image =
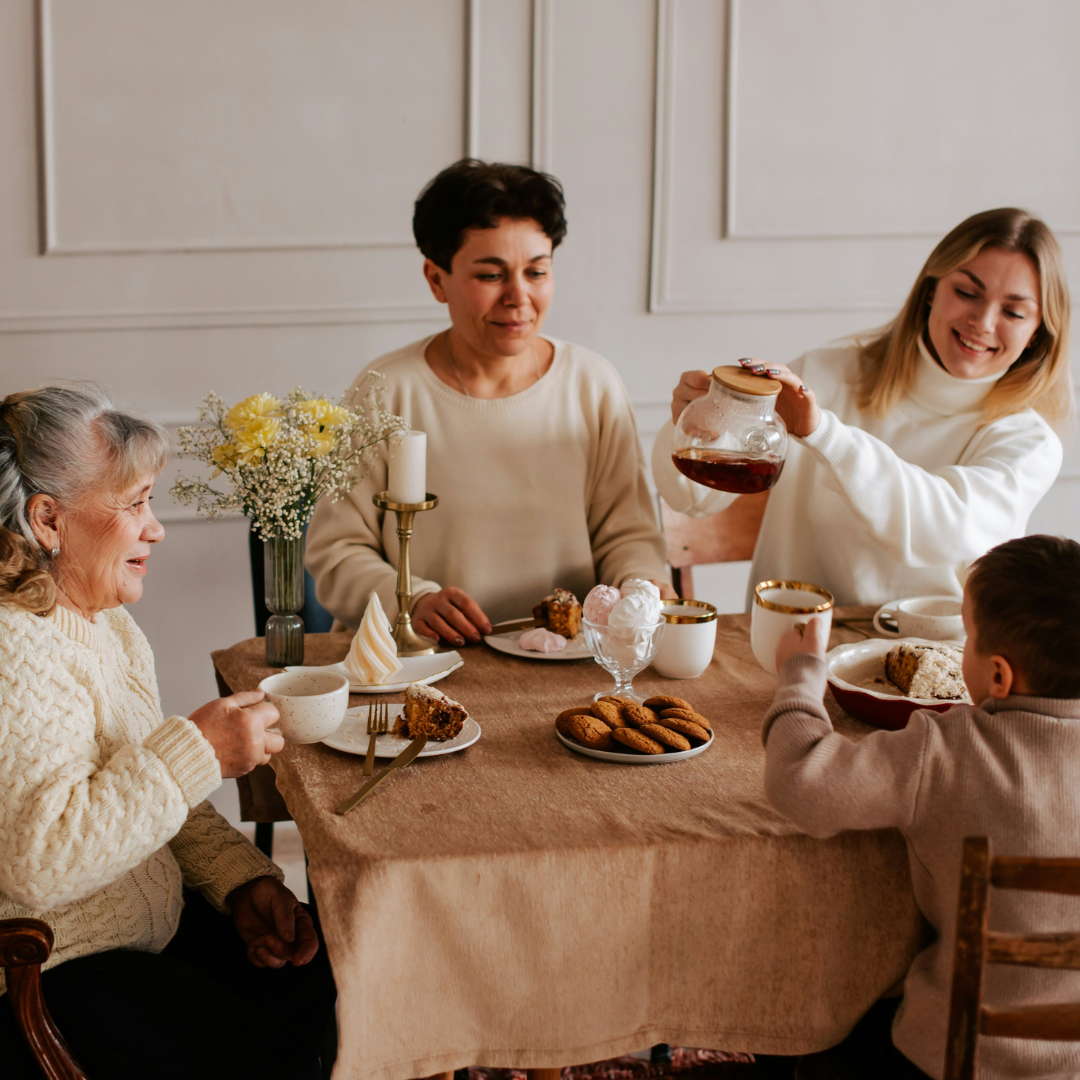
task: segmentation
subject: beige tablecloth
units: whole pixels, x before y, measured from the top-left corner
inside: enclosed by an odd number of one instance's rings
[[[332,808],[361,784],[361,759],[320,746],[289,746],[274,761],[278,785],[301,831],[339,991],[340,1051],[334,1077],[401,1080],[465,1066],[550,1067],[596,1060],[662,1043],[784,1054],[811,1052],[836,1043],[879,995],[903,976],[918,947],[923,927],[912,894],[903,839],[895,831],[847,833],[822,843],[802,835],[764,800],[760,721],[776,683],[751,657],[746,615],[720,618],[715,661],[698,681],[673,682],[645,672],[634,681],[641,690],[683,696],[712,719],[716,736],[709,751],[680,763],[632,767],[595,761],[565,749],[554,737],[555,713],[586,701],[610,679],[595,663],[516,659],[482,647],[465,650],[465,665],[438,685],[480,722],[483,738],[464,752],[415,762],[395,776],[347,818],[336,817]],[[213,656],[220,673],[232,689],[251,687],[265,674],[260,638]],[[347,635],[310,636],[307,662],[331,662],[346,654]],[[844,716],[829,699],[838,727],[856,736],[867,730]],[[832,643],[858,638],[851,630],[839,629]]]

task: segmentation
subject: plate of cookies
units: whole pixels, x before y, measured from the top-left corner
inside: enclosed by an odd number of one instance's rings
[[[671,763],[701,754],[712,744],[711,722],[684,699],[659,694],[639,705],[621,697],[607,696],[588,706],[573,707],[560,713],[555,722],[557,739],[573,751],[599,760],[636,765]]]

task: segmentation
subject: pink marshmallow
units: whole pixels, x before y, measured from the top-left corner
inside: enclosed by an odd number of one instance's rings
[[[568,642],[563,636],[556,634],[542,627],[538,627],[522,634],[519,640],[519,647],[525,650],[543,653],[552,653],[564,650]]]
[[[583,616],[587,621],[596,625],[607,625],[610,611],[621,598],[622,594],[618,588],[602,585],[597,585],[590,590],[585,599],[583,606]]]

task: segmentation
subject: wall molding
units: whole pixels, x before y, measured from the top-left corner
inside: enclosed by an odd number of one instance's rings
[[[237,253],[247,252],[385,249],[415,247],[412,236],[363,237],[359,236],[331,237],[283,236],[237,240],[193,238],[182,243],[112,244],[71,245],[63,243],[59,236],[55,164],[56,160],[53,80],[54,68],[52,41],[53,0],[36,0],[36,56],[40,189],[40,254],[50,256],[178,254],[205,252]],[[464,0],[465,54],[462,104],[464,114],[462,154],[474,157],[479,137],[480,0]],[[534,4],[546,4],[546,0],[533,0]]]
[[[547,172],[551,172],[552,140],[552,89],[554,0],[532,0],[531,71],[531,146],[530,163],[532,168]]]

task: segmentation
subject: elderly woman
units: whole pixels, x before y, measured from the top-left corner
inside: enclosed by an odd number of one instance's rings
[[[793,437],[783,475],[769,497],[755,553],[750,582],[789,578],[826,586],[841,604],[881,603],[911,595],[961,595],[968,566],[993,546],[1024,534],[1031,511],[1053,483],[1062,463],[1062,445],[1053,425],[1069,427],[1074,408],[1068,348],[1070,304],[1061,251],[1049,227],[1021,209],[1003,208],[974,215],[946,234],[927,259],[900,314],[882,331],[808,353],[789,366],[742,360],[756,375],[781,382],[777,408]],[[720,511],[734,498],[693,482],[675,470],[670,453],[672,429],[669,425],[657,438],[652,462],[658,491],[673,508],[700,517]],[[710,385],[705,372],[686,372],[674,392],[673,419]]]
[[[672,596],[632,412],[621,380],[609,362],[584,348],[540,335],[554,291],[552,254],[566,233],[562,190],[552,178],[527,168],[465,159],[444,170],[425,189],[416,203],[413,227],[427,281],[436,300],[447,305],[451,328],[377,359],[368,369],[384,375],[389,408],[428,436],[428,488],[441,498],[436,515],[419,523],[411,547],[414,589],[413,622],[420,633],[461,644],[491,630],[491,622],[525,615],[556,586],[582,596],[596,583],[617,585],[631,576],[653,580]],[[343,624],[356,628],[373,591],[393,618],[397,551],[395,520],[372,505],[372,494],[386,488],[385,458],[345,501],[318,505],[308,535],[308,566],[315,578],[318,599]]]
[[[151,649],[124,606],[140,599],[151,549],[164,535],[149,506],[154,479],[168,456],[167,434],[158,426],[114,410],[100,395],[72,387],[50,387],[8,396],[0,404],[0,918],[37,917],[51,925],[56,944],[43,976],[45,1002],[89,1075],[110,1078],[172,1076],[319,1078],[317,1048],[331,1014],[334,988],[312,918],[282,883],[282,873],[204,801],[227,777],[240,776],[281,748],[276,709],[257,691],[212,701],[186,717],[162,718]],[[8,1008],[0,1008],[0,1054],[4,1076],[39,1076]]]

